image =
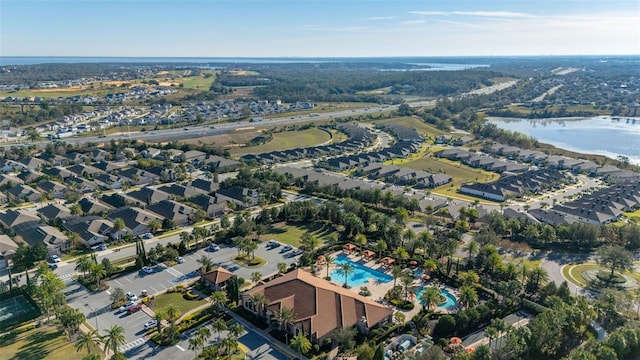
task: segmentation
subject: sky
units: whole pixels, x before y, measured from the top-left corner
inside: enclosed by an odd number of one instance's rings
[[[374,57],[397,56],[494,56],[517,55],[611,55],[640,54],[640,0],[632,0],[305,0],[54,0],[0,0],[0,56],[127,56],[164,57]]]

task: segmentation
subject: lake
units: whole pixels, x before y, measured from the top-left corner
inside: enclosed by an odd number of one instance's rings
[[[537,139],[541,142],[550,144],[563,149],[580,153],[603,155],[614,159],[620,155],[628,157],[633,164],[640,164],[640,118],[614,118],[602,116],[598,117],[579,119],[521,119],[488,117],[487,120],[501,128],[522,133]]]

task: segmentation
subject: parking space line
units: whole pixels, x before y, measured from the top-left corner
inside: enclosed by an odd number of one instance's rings
[[[116,279],[112,280],[119,285],[122,286],[124,285]]]
[[[128,279],[130,278],[125,277],[124,279],[130,282],[131,284],[132,282],[132,280]]]
[[[175,346],[180,350],[184,352],[185,350],[185,349],[178,345]]]
[[[158,293],[159,291],[153,287],[150,287],[151,290],[153,290],[153,293]]]

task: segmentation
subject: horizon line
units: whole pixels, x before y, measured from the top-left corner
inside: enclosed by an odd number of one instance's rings
[[[417,58],[421,57],[426,58],[449,58],[472,57],[566,57],[591,56],[640,56],[640,52],[635,54],[532,54],[506,55],[396,55],[374,56],[161,56],[163,55],[153,56],[121,55],[116,56],[98,55],[0,55],[0,58],[116,58],[161,58],[182,59],[186,58],[195,59],[208,59],[212,58],[227,59],[356,59],[379,58]]]

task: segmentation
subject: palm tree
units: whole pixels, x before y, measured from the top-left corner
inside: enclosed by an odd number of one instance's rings
[[[413,293],[414,289],[412,289],[412,285],[414,280],[413,277],[406,273],[405,273],[401,280],[404,290],[404,297],[405,301],[407,300],[409,293]]]
[[[474,287],[478,284],[480,279],[477,273],[476,273],[472,270],[471,270],[467,272],[462,272],[458,275],[459,279],[463,286],[469,286]]]
[[[286,307],[282,307],[276,315],[276,317],[280,324],[281,328],[285,333],[286,339],[286,343],[288,346],[288,330],[290,325],[292,325],[295,320],[295,315],[293,309]]]
[[[202,273],[205,273],[211,270],[213,263],[212,259],[204,255],[202,255],[200,259],[199,259],[195,261],[202,265],[201,266],[200,269]]]
[[[104,340],[104,344],[106,348],[112,350],[113,354],[118,353],[118,348],[126,343],[125,331],[124,328],[118,325],[114,325],[105,331]]]
[[[423,265],[423,268],[428,271],[429,275],[430,274],[438,268],[438,262],[432,259],[429,259],[428,261],[427,259]]]
[[[221,311],[223,307],[227,302],[227,295],[225,291],[221,290],[216,290],[218,291],[213,292],[211,296],[211,300],[216,312],[219,314]]]
[[[165,315],[163,312],[157,311],[154,315],[154,319],[156,322],[156,329],[159,334],[163,333],[162,332],[162,321],[165,320]]]
[[[262,275],[261,272],[257,271],[251,273],[251,278],[252,282],[257,283],[262,279]]]
[[[78,353],[82,348],[86,347],[88,353],[91,354],[91,350],[93,346],[102,341],[96,329],[85,332],[81,332],[78,336],[75,342],[75,348]]]
[[[546,270],[540,267],[536,267],[531,270],[529,274],[529,278],[534,282],[534,291],[538,289],[541,282],[546,282],[548,279],[548,274]]]
[[[101,359],[100,355],[96,354],[88,354],[81,359],[84,360],[101,360]]]
[[[240,336],[244,331],[245,330],[243,326],[242,325],[238,323],[233,323],[229,328],[229,335],[232,337],[236,338],[236,339],[240,337]]]
[[[196,333],[196,337],[200,338],[203,340],[203,344],[211,335],[211,330],[206,326],[203,326],[199,327]]]
[[[189,349],[194,351],[196,360],[198,357],[198,351],[204,344],[204,340],[197,336],[196,336],[189,338],[189,342],[188,340],[189,345]]]
[[[468,257],[467,262],[469,263],[473,254],[477,253],[479,249],[479,246],[477,242],[473,240],[472,240],[462,249],[468,252]]]
[[[205,360],[217,360],[219,357],[219,349],[218,347],[214,345],[215,346],[209,346],[205,348],[201,354],[201,358]]]
[[[401,267],[397,265],[392,268],[392,275],[394,278],[394,284],[393,289],[395,289],[397,284],[397,279],[403,275],[404,271],[405,270]]]
[[[76,264],[75,270],[83,272],[83,276],[87,277],[86,276],[86,273],[91,269],[91,265],[94,263],[92,259],[87,255],[83,255],[77,259]]]
[[[104,267],[101,264],[93,263],[89,271],[90,271],[91,276],[95,281],[96,285],[100,285],[100,281],[105,275],[106,277],[106,271]]]
[[[459,299],[461,304],[464,306],[462,307],[468,308],[471,306],[475,305],[478,301],[478,296],[476,291],[473,287],[469,286],[462,286],[460,289]]]
[[[236,338],[230,337],[226,337],[228,338],[223,339],[221,344],[225,349],[227,353],[228,357],[228,359],[232,359],[231,358],[238,346],[238,341]]]
[[[326,255],[325,258],[325,263],[327,275],[325,276],[328,278],[330,277],[329,272],[330,267],[335,261],[334,257],[333,257],[330,255]]]
[[[354,242],[359,246],[359,251],[362,256],[362,249],[365,244],[366,246],[367,240],[367,239],[365,235],[361,234],[357,234],[354,238]]]
[[[277,262],[278,273],[280,274],[284,274],[287,270],[287,264],[283,262],[279,262],[278,264]]]
[[[440,299],[440,292],[438,288],[434,287],[428,287],[423,290],[419,300],[424,309],[431,310],[431,304],[437,304]]]
[[[217,320],[212,323],[212,328],[217,335],[217,339],[219,342],[220,338],[220,333],[225,330],[227,329],[227,325],[225,321],[223,319],[219,318]]]
[[[311,349],[312,345],[311,343],[304,334],[300,333],[299,334],[294,337],[293,337],[291,342],[290,347],[296,351],[304,355],[305,354]]]
[[[491,326],[490,326],[486,328],[485,332],[489,339],[489,347],[491,348],[492,343],[493,339],[495,339],[498,333],[497,329],[495,327]]]
[[[387,243],[383,240],[378,240],[376,244],[376,250],[378,253],[378,259],[381,259],[383,254],[387,249]]]
[[[263,315],[263,308],[266,302],[266,298],[264,294],[260,293],[256,293],[250,296],[250,301],[255,305],[257,313],[261,318]]]
[[[167,319],[171,324],[173,326],[175,322],[179,317],[180,313],[177,307],[173,304],[169,304],[169,305],[166,310],[166,317]]]
[[[344,263],[339,267],[338,272],[344,276],[345,280],[343,287],[348,288],[348,277],[354,273],[355,273],[355,268],[349,263]]]

